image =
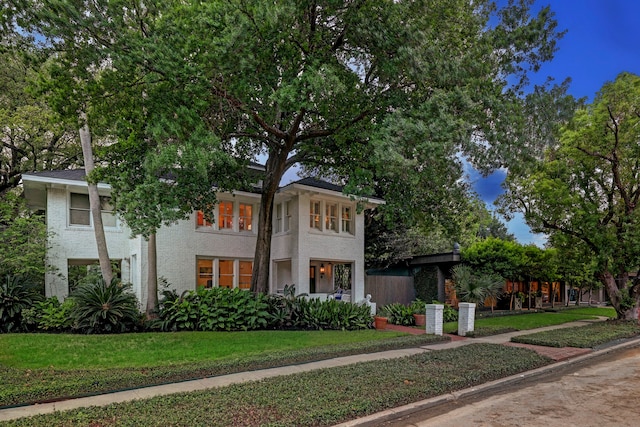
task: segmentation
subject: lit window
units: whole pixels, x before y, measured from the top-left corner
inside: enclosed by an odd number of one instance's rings
[[[342,231],[350,234],[354,234],[354,230],[352,220],[353,220],[352,215],[352,207],[348,206],[343,206],[342,209]]]
[[[250,289],[252,276],[253,263],[250,261],[239,261],[239,289]]]
[[[208,221],[205,217],[204,213],[201,211],[197,211],[197,227],[212,227],[212,223]]]
[[[199,259],[197,262],[198,273],[197,282],[197,286],[209,288],[213,287],[213,260],[209,259]]]
[[[219,202],[219,214],[218,221],[219,229],[233,229],[233,202]]]
[[[239,231],[252,231],[252,205],[240,203],[239,208]]]
[[[218,286],[221,287],[233,288],[234,275],[233,271],[233,267],[234,261],[230,260],[220,260],[219,263]]]
[[[320,201],[311,201],[310,208],[310,228],[320,230],[322,229],[321,220]]]
[[[337,211],[337,204],[326,204],[325,223],[325,229],[333,231],[338,232]]]

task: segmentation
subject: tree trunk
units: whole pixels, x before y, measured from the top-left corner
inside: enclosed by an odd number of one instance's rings
[[[158,303],[157,257],[156,234],[154,233],[149,236],[148,245],[148,265],[147,288],[147,293],[146,314],[148,318],[152,317]]]
[[[285,167],[288,154],[285,150],[280,150],[279,152],[271,151],[266,164],[266,169],[262,187],[261,203],[259,209],[259,213],[256,248],[255,252],[251,286],[251,291],[255,293],[267,293],[269,287],[270,257],[273,226],[273,211],[275,195],[279,187],[280,181],[286,169]]]
[[[617,277],[607,271],[600,274],[600,279],[604,286],[612,305],[616,311],[618,319],[629,320],[638,320],[640,301],[640,293],[637,286],[633,286],[629,292],[629,298],[625,298],[623,292],[627,292],[623,288],[622,292],[618,287],[618,283],[622,284],[622,286],[626,286],[628,281],[628,274],[622,274]]]
[[[113,276],[112,269],[107,247],[101,213],[101,205],[97,185],[88,183],[88,192],[91,212],[98,253],[99,262],[103,279],[107,284],[111,283]],[[79,132],[84,161],[85,169],[87,176],[93,171],[94,167],[93,155],[91,143],[91,133],[87,122],[85,113],[81,113],[80,118],[82,125]]]

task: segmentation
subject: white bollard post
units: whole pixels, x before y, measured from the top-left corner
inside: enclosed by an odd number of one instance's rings
[[[444,306],[440,304],[426,304],[426,333],[429,334],[439,335],[443,335],[443,312]]]
[[[458,336],[465,336],[469,332],[474,332],[475,310],[476,304],[472,303],[459,303]]]

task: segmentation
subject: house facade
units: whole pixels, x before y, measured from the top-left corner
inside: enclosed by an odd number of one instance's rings
[[[305,293],[314,298],[326,298],[339,288],[347,290],[348,300],[359,301],[364,298],[364,214],[356,209],[356,202],[342,192],[341,187],[311,178],[306,178],[281,187],[277,194],[274,207],[269,293],[281,292],[285,285],[295,285],[296,293]],[[218,193],[218,203],[208,215],[203,212],[194,212],[189,219],[159,229],[156,235],[158,276],[179,293],[202,286],[249,289],[256,243],[260,194],[248,192]],[[50,236],[47,261],[52,268],[45,278],[45,294],[62,299],[69,294],[75,272],[96,264],[98,259],[84,170],[64,170],[23,174],[25,196],[31,209],[44,211]],[[115,214],[110,199],[110,186],[99,183],[102,213],[109,254],[122,280],[130,283],[144,308],[147,298],[148,243],[141,237],[132,237],[129,228]],[[383,201],[370,200],[367,207],[372,208]]]

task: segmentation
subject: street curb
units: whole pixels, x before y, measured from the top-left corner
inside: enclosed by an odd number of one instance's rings
[[[585,363],[595,358],[617,351],[636,347],[640,347],[640,337],[635,337],[619,344],[569,359],[556,362],[552,364],[514,375],[457,391],[383,411],[367,416],[332,426],[335,427],[375,426],[383,422],[435,407],[467,398],[472,398],[480,394],[491,392],[522,381],[550,374],[567,367]]]

